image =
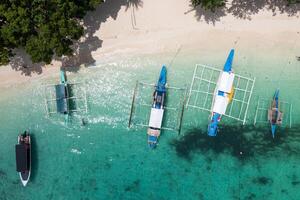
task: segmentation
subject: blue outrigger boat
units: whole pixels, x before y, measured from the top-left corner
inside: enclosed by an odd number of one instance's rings
[[[166,66],[162,66],[162,67],[157,85],[155,86],[155,90],[153,96],[153,100],[149,122],[149,127],[147,132],[148,136],[148,143],[150,148],[154,149],[157,145],[159,136],[160,136],[161,129],[163,118],[164,110],[164,106],[166,94],[167,72]]]
[[[275,92],[271,106],[269,110],[268,111],[268,121],[269,119],[271,126],[271,130],[272,136],[274,139],[276,133],[277,125],[281,125],[282,124],[282,120],[283,114],[279,109],[279,90],[278,88]]]
[[[223,114],[225,114],[228,105],[231,101],[233,97],[234,92],[233,83],[234,78],[234,74],[232,70],[232,64],[234,55],[234,51],[233,48],[230,52],[225,64],[222,72],[217,83],[216,89],[212,106],[212,111],[211,120],[208,126],[208,135],[211,136],[216,136],[217,134],[218,124],[220,121]]]

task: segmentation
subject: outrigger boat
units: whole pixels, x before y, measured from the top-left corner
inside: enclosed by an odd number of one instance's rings
[[[69,98],[68,85],[65,73],[65,71],[61,70],[60,71],[60,84],[56,85],[55,86],[56,96],[57,112],[64,114],[65,118],[65,122],[67,122],[69,118]]]
[[[163,66],[161,70],[158,82],[156,86],[155,85],[155,90],[153,96],[153,102],[152,104],[150,117],[148,129],[147,133],[148,135],[148,143],[150,148],[154,149],[157,145],[161,130],[163,118],[164,110],[164,106],[166,94],[166,86],[167,78],[166,80],[167,71],[165,66]]]
[[[269,121],[271,125],[271,129],[272,137],[274,138],[275,136],[277,125],[281,125],[282,123],[283,114],[279,109],[279,90],[278,88],[275,92],[271,106],[269,110],[268,111],[268,121]]]
[[[224,115],[226,111],[228,105],[231,101],[233,97],[234,93],[234,89],[233,85],[234,77],[235,76],[232,69],[232,65],[234,54],[234,50],[232,49],[227,59],[223,69],[223,72],[221,73],[217,83],[213,101],[212,108],[211,120],[208,126],[208,135],[211,136],[215,136],[217,135],[218,123],[220,122],[222,115]]]
[[[23,186],[26,186],[30,178],[31,170],[31,140],[30,135],[28,131],[23,132],[25,133],[19,135],[18,138],[18,143],[15,147],[16,157],[16,169],[19,174]]]

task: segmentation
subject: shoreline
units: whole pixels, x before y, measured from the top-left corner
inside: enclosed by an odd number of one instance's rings
[[[72,62],[66,62],[68,66],[73,66],[66,70],[76,72],[83,66],[90,66],[83,61],[92,61],[93,65],[120,57],[125,57],[172,53],[181,47],[181,52],[194,54],[198,52],[201,56],[210,55],[215,55],[217,57],[232,48],[236,48],[244,56],[255,57],[255,54],[266,54],[265,56],[279,55],[290,62],[297,58],[300,54],[296,49],[300,49],[300,18],[300,11],[291,16],[287,13],[280,13],[280,11],[272,11],[266,8],[258,11],[258,13],[251,15],[251,19],[247,19],[239,18],[231,13],[219,17],[219,21],[214,22],[205,20],[208,14],[199,17],[199,10],[190,8],[189,2],[182,0],[175,2],[168,0],[161,2],[157,0],[144,0],[140,6],[135,6],[130,7],[122,6],[115,16],[106,16],[106,20],[95,31],[92,36],[91,46],[100,41],[100,47],[97,48],[86,46],[81,47],[82,53],[75,57],[71,58]],[[26,75],[27,70],[21,69],[21,66],[14,66],[15,71],[11,65],[0,67],[0,88],[8,88],[13,85],[24,84],[43,78],[56,75],[62,65],[62,61],[53,60],[50,65],[42,66],[33,66],[32,70]],[[96,10],[87,14],[84,20],[103,17],[101,13],[105,7],[105,4],[98,6]],[[28,63],[28,56],[24,60]],[[154,16],[153,9],[157,10]],[[82,38],[83,41],[90,38]],[[172,9],[168,8],[172,5]],[[210,13],[213,17],[214,13]]]

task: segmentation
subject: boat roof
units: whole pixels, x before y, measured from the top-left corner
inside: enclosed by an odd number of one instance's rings
[[[68,90],[67,86],[64,85],[66,84],[57,84],[59,85],[55,85],[56,99],[57,108],[57,112],[64,113],[68,112],[68,101],[67,103],[68,94],[67,90]]]
[[[16,169],[18,172],[22,172],[28,170],[29,170],[30,164],[30,150],[27,146],[26,144],[18,144],[15,146],[16,156]]]

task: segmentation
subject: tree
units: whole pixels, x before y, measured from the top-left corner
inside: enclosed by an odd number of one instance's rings
[[[299,3],[300,3],[300,0],[286,0],[288,1],[288,5]]]
[[[83,1],[73,0],[9,0],[1,0],[0,5],[0,64],[7,64],[14,48],[24,48],[31,57],[33,62],[43,62],[50,63],[54,55],[60,57],[63,55],[71,55],[72,53],[71,45],[83,35],[83,27],[80,23],[80,21],[89,10],[93,10],[102,0],[85,0]]]
[[[215,9],[221,7],[225,6],[226,0],[191,0],[192,5],[195,7],[199,5],[206,10],[216,11],[215,10]]]

